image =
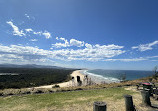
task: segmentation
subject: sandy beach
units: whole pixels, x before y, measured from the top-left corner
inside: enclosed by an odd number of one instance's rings
[[[84,76],[86,76],[79,72],[83,70],[75,70],[77,71],[73,71],[71,75],[71,77],[74,77],[74,80],[73,81],[71,80],[67,82],[58,83],[58,84],[47,85],[36,87],[33,88],[51,88],[56,85],[59,85],[61,87],[67,87],[76,86],[77,84],[77,76],[80,76],[80,80],[83,81],[84,80]]]

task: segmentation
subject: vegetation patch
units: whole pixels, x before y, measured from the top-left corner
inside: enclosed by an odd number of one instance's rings
[[[60,69],[42,68],[0,68],[0,73],[15,73],[18,75],[0,75],[0,89],[11,88],[20,88],[33,87],[43,85],[47,85],[51,84],[58,83],[65,81],[67,81],[70,77],[69,78],[70,74],[75,70],[69,69]]]

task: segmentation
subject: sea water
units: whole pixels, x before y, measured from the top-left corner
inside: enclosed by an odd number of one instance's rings
[[[98,83],[103,82],[107,83],[116,82],[120,82],[120,79],[122,75],[126,75],[126,80],[133,80],[141,78],[150,76],[154,74],[152,71],[147,71],[131,70],[107,70],[98,69],[94,70],[82,70],[81,73],[85,74],[83,75],[88,75],[94,82]]]

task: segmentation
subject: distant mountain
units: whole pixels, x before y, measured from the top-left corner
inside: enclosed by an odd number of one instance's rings
[[[64,69],[62,68],[66,69],[64,67],[52,66],[43,65],[31,64],[20,65],[14,64],[0,64],[0,67],[3,68],[49,68],[60,69]]]

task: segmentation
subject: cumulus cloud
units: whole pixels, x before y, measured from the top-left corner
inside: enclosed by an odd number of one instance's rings
[[[51,38],[51,33],[47,31],[46,31],[42,33],[45,37],[47,39]]]
[[[6,23],[10,25],[13,29],[13,35],[21,36],[25,36],[25,32],[24,34],[23,30],[19,30],[19,28],[15,25],[14,25],[12,21],[7,21]]]
[[[69,60],[89,60],[87,61],[92,60],[93,62],[93,60],[97,61],[95,60],[101,60],[105,58],[109,58],[125,53],[125,51],[115,48],[116,49],[108,49],[101,46],[99,47],[100,46],[96,47],[95,46],[92,48],[76,49],[77,50],[71,49],[66,49],[56,50],[52,51],[55,53],[53,54],[57,54],[57,57],[61,57],[66,59]]]
[[[75,46],[80,47],[84,46],[84,41],[79,41],[75,39],[71,39],[70,42],[70,46]]]
[[[120,46],[112,44],[108,45],[98,45],[100,44],[93,45],[83,42],[85,41],[81,41],[74,39],[70,39],[70,41],[67,40],[67,39],[60,37],[62,38],[56,37],[57,40],[63,41],[61,44],[61,42],[53,44],[52,43],[52,48],[50,49],[53,49],[53,47],[58,48],[65,47],[69,47],[73,46],[80,47],[80,49],[75,49],[75,50],[71,48],[72,49],[66,49],[56,50],[52,51],[54,52],[54,54],[58,53],[57,56],[57,58],[61,58],[67,60],[79,60],[96,61],[103,60],[105,58],[109,58],[125,53],[125,51],[121,49],[125,47],[124,46]],[[82,50],[81,48],[82,46]]]
[[[41,35],[45,36],[46,39],[50,39],[51,37],[51,33],[47,31],[41,32],[43,31],[35,32],[37,31],[33,31],[33,34],[36,35],[40,35],[41,37]]]
[[[84,45],[84,41],[80,41],[75,39],[70,39],[70,41],[69,41],[66,39],[62,37],[58,38],[60,37],[56,37],[56,40],[59,40],[65,42],[63,43],[59,42],[54,44],[52,44],[52,47],[60,48],[63,47],[71,47],[69,46],[83,47]]]
[[[61,38],[56,37],[56,40],[60,40],[65,42],[63,43],[59,43],[61,42],[53,44],[52,43],[52,47],[60,48],[63,47],[69,47],[70,46],[68,40],[64,39],[66,38],[59,37]]]
[[[99,48],[111,50],[114,49],[120,49],[124,48],[124,46],[120,46],[112,44],[108,45],[104,45],[100,46],[101,45],[97,44],[92,47],[94,48]]]
[[[39,47],[23,46],[15,45],[5,46],[1,44],[0,47],[0,62],[4,63],[5,62],[9,63],[10,62],[26,63],[31,63],[36,62],[34,63],[40,62],[38,63],[43,62],[47,62],[45,61],[49,62],[47,61],[52,62],[50,61],[54,62],[53,61],[48,55],[51,55],[52,52],[45,50],[37,48]]]
[[[31,32],[34,31],[30,28],[24,30],[27,32]]]
[[[85,41],[81,41],[74,39],[70,39],[70,41],[69,41],[66,39],[62,37],[61,38],[57,37],[56,36],[56,40],[64,41],[62,42],[58,42],[54,44],[52,44],[52,47],[58,48],[65,47],[69,47],[73,46],[80,47],[84,47],[85,45],[85,49],[93,49],[91,48],[95,49],[99,49],[97,50],[102,49],[112,50],[115,49],[121,49],[125,47],[123,46],[119,46],[114,44],[106,45],[100,45],[98,44],[92,45],[88,43],[83,42]]]
[[[11,45],[7,46],[0,44],[0,60],[1,62],[8,61],[17,62],[15,61],[22,62],[49,62],[53,61],[53,59],[57,59],[67,61],[81,60],[88,61],[115,61],[130,62],[135,61],[133,62],[139,61],[143,61],[148,60],[152,61],[156,61],[158,60],[152,58],[157,58],[158,56],[143,57],[135,58],[125,58],[113,59],[113,57],[115,57],[124,53],[126,52],[123,49],[122,51],[123,46],[107,45],[108,46],[102,45],[93,45],[92,48],[88,47],[86,47],[82,49],[75,49],[77,50],[72,49],[68,49],[52,50],[53,51],[41,49],[37,47],[28,46],[16,45]]]
[[[87,43],[85,44],[86,48],[91,49],[92,47],[92,45]]]
[[[82,60],[93,61],[97,61],[102,60],[106,58],[110,58],[121,54],[125,52],[119,49],[106,49],[97,47],[92,49],[85,48],[83,49],[75,49],[77,50],[71,49],[63,49],[50,51],[50,50],[39,49],[38,47],[25,46],[13,45],[8,46],[0,45],[0,53],[5,54],[12,54],[16,56],[20,56],[23,57],[24,61],[26,58],[27,60],[48,58],[48,59],[52,59],[69,60],[67,61],[76,60]]]
[[[151,50],[154,48],[152,47],[158,44],[158,41],[154,41],[154,42],[146,44],[141,44],[138,46],[133,46],[132,49],[137,49],[142,52],[144,51]]]

